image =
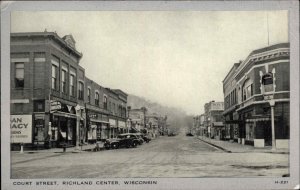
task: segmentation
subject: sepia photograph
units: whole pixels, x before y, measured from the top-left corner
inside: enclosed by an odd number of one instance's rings
[[[3,189],[202,189],[299,189],[299,130],[299,52],[299,34],[291,33],[300,30],[292,16],[299,7],[297,1],[275,2],[260,4],[249,4],[249,9],[238,10],[232,2],[216,10],[212,9],[214,4],[200,2],[176,4],[161,1],[156,3],[119,2],[120,8],[113,3],[95,2],[58,2],[56,9],[52,2],[40,2],[35,5],[23,2],[1,4],[1,24],[5,29],[1,29],[1,153],[1,174]],[[209,7],[196,9],[202,5]]]

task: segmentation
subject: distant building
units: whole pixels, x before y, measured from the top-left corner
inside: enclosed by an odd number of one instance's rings
[[[210,102],[205,104],[204,106],[205,112],[205,119],[204,124],[207,131],[208,137],[218,139],[218,140],[223,139],[225,135],[225,131],[223,123],[223,116],[222,114],[224,110],[224,102],[220,102],[210,101]]]
[[[131,122],[131,127],[133,131],[142,131],[146,129],[147,129],[146,124],[146,119],[147,109],[143,107],[142,108],[134,109],[130,109],[128,110],[129,114],[130,124]]]

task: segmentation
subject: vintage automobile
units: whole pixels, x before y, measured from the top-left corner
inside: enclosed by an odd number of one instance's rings
[[[149,143],[151,140],[152,139],[148,136],[143,134],[141,135],[143,139],[146,143]]]
[[[116,149],[122,147],[130,148],[131,147],[136,147],[140,142],[137,136],[133,134],[127,133],[123,134],[120,134],[116,137],[118,138],[111,138],[106,140],[104,144],[104,147],[107,149]]]
[[[140,134],[134,134],[137,138],[139,142],[139,145],[142,145],[144,142],[144,140]]]
[[[143,133],[135,133],[139,138],[143,140],[143,142],[149,143],[151,140],[152,139],[145,134]]]

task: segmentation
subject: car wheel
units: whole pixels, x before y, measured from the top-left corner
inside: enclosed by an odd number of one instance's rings
[[[115,143],[111,145],[112,149],[118,149],[118,145]]]
[[[132,147],[136,147],[137,145],[136,141],[135,143],[134,141],[132,144]]]

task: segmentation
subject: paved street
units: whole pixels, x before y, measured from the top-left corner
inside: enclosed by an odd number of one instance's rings
[[[12,152],[12,178],[88,178],[111,177],[208,177],[229,176],[240,177],[263,176],[281,176],[289,173],[288,168],[288,154],[277,154],[258,152],[228,153],[218,149],[194,137],[188,137],[183,134],[172,137],[161,136],[147,144],[146,143],[136,148],[127,149],[107,150],[96,152],[85,152],[75,153],[69,152],[65,153],[57,152],[40,152],[31,154],[27,153],[21,154],[17,152]]]

